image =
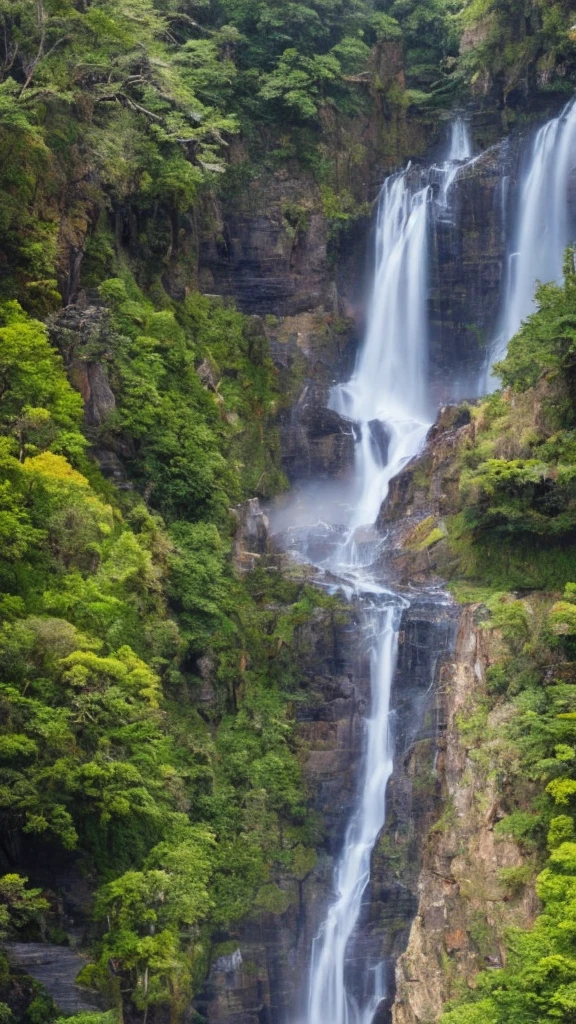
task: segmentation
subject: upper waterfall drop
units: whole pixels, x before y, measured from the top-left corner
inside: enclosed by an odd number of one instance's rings
[[[428,344],[429,230],[432,211],[437,207],[444,211],[449,201],[449,190],[461,167],[473,156],[469,125],[458,117],[451,126],[447,160],[423,171],[409,165],[404,171],[387,179],[380,193],[376,230],[375,272],[365,342],[359,354],[355,371],[350,382],[333,388],[330,405],[335,411],[356,423],[359,436],[356,450],[354,511],[351,524],[352,528],[374,523],[387,493],[390,481],[419,449],[432,422],[433,413],[428,392]]]
[[[428,205],[432,194],[428,185],[414,192],[412,186],[413,175],[409,169],[385,181],[379,201],[376,232],[376,267],[366,337],[352,381],[333,390],[331,404],[337,412],[356,423],[359,438],[356,448],[354,509],[351,528],[374,523],[391,479],[420,446],[430,425],[426,383],[427,353],[427,318],[426,314]]]
[[[447,160],[450,163],[455,163],[464,162],[472,158],[473,152],[470,124],[461,117],[457,117],[451,124],[450,145]]]
[[[534,293],[537,282],[561,281],[562,274],[563,252],[572,237],[569,204],[569,178],[576,165],[576,100],[572,100],[557,117],[548,122],[537,132],[519,191],[516,224],[508,254],[508,264],[499,320],[495,339],[491,349],[491,362],[496,361],[505,355],[508,343],[521,326],[523,320],[535,309]]]

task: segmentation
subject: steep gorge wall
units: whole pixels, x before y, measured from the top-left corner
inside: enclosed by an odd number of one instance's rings
[[[396,970],[396,996],[392,1017],[394,1024],[423,1024],[437,1019],[448,1001],[460,995],[467,985],[472,985],[479,969],[498,968],[504,963],[503,940],[508,926],[529,927],[538,909],[532,887],[527,886],[520,896],[512,896],[502,880],[502,870],[521,867],[526,861],[514,839],[494,833],[494,825],[503,815],[502,798],[489,744],[465,730],[486,693],[486,670],[495,658],[494,641],[478,622],[478,609],[471,605],[462,611],[454,660],[444,674],[438,696],[442,728],[437,764],[437,776],[441,791],[442,812],[423,840],[422,865],[418,881],[419,901],[406,950],[399,959]],[[491,718],[502,713],[496,708]]]

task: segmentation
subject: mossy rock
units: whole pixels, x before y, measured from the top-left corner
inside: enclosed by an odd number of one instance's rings
[[[404,542],[404,548],[418,553],[429,549],[446,537],[446,530],[443,525],[435,516],[431,515],[422,521],[409,533]]]

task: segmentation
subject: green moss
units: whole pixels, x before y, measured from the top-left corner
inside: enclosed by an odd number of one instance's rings
[[[495,934],[493,925],[489,923],[485,915],[479,911],[473,911],[468,922],[468,932],[472,943],[478,953],[481,957],[486,958],[491,954],[498,953],[497,937]]]
[[[437,527],[429,533],[422,541],[418,548],[419,551],[427,550],[444,539],[446,535],[444,530],[439,527]]]
[[[443,834],[449,831],[454,825],[457,819],[457,814],[453,799],[449,797],[444,802],[442,813],[435,823],[431,826],[430,835]]]
[[[404,543],[404,547],[412,551],[422,551],[426,544],[427,539],[438,527],[436,516],[429,515],[415,526],[410,531]]]
[[[271,883],[262,887],[258,892],[256,896],[256,907],[266,912],[276,915],[283,915],[295,899],[294,895],[280,888],[276,885]]]

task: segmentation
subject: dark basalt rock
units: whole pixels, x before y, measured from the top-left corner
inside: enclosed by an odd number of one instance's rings
[[[462,168],[451,187],[449,209],[438,213],[432,232],[431,245],[430,339],[429,362],[433,389],[439,402],[475,396],[479,376],[487,358],[489,342],[493,339],[498,314],[506,252],[506,205],[503,181],[508,180],[514,158],[514,148],[507,142],[493,147],[471,164]]]
[[[389,430],[383,422],[379,420],[371,420],[368,424],[371,436],[371,440],[372,446],[382,466],[386,465],[388,458],[388,453],[391,436]]]
[[[327,396],[324,389],[307,385],[284,424],[283,467],[290,481],[309,479],[333,479],[341,476],[352,466],[354,455],[354,425],[326,407]]]

